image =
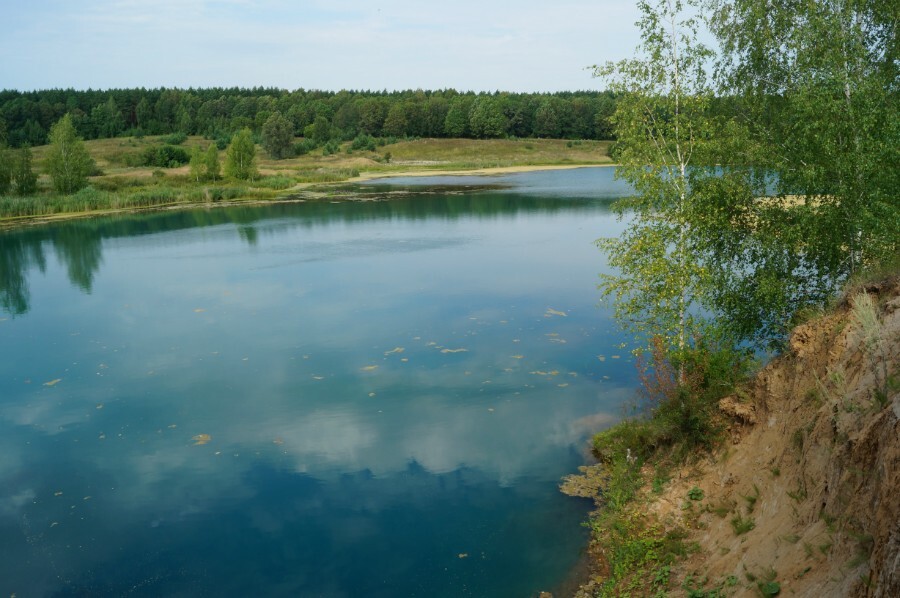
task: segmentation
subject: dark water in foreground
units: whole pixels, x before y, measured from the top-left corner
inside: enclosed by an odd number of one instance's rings
[[[485,181],[509,187],[449,195],[439,193],[375,202],[272,205],[85,220],[0,234],[0,596],[104,595],[468,596],[529,596],[560,583],[577,560],[586,540],[580,526],[589,506],[557,492],[558,479],[580,465],[588,432],[617,415],[635,383],[632,364],[608,313],[597,307],[596,275],[606,267],[592,241],[619,231],[607,199],[626,192],[604,168],[506,176]]]

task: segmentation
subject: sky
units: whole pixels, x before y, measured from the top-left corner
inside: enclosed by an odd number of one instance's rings
[[[455,89],[460,90],[530,92],[603,89],[602,81],[592,77],[589,66],[630,56],[638,42],[636,9],[632,0],[452,0],[446,3],[415,0],[2,0],[4,23],[0,44],[0,89],[86,88],[260,86],[290,89],[354,90]]]

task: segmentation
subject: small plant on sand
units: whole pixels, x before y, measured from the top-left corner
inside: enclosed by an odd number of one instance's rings
[[[733,528],[735,535],[742,535],[754,529],[755,527],[755,520],[750,517],[744,517],[740,515],[737,515],[731,519],[731,524]]]

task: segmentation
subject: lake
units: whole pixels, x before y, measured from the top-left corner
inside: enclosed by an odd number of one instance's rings
[[[9,596],[130,595],[144,596],[245,595],[326,596],[528,596],[562,587],[586,547],[584,522],[591,504],[559,493],[558,480],[585,462],[589,435],[619,418],[637,383],[626,339],[599,303],[598,274],[608,269],[594,240],[621,232],[609,203],[629,191],[607,167],[486,177],[436,177],[385,180],[352,189],[368,201],[280,203],[86,219],[0,232],[0,594]]]

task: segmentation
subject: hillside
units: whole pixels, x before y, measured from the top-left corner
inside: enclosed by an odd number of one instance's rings
[[[665,570],[669,579],[659,584],[631,579],[615,587],[613,595],[685,595],[696,598],[719,596],[900,596],[900,383],[900,276],[849,293],[834,310],[797,327],[790,336],[789,349],[762,369],[745,389],[718,402],[727,430],[727,440],[708,457],[678,471],[660,493],[644,490],[638,508],[649,516],[648,530],[658,525],[672,537],[683,534],[689,555]],[[579,595],[592,595],[602,574],[583,588]],[[653,474],[645,465],[644,480]]]

